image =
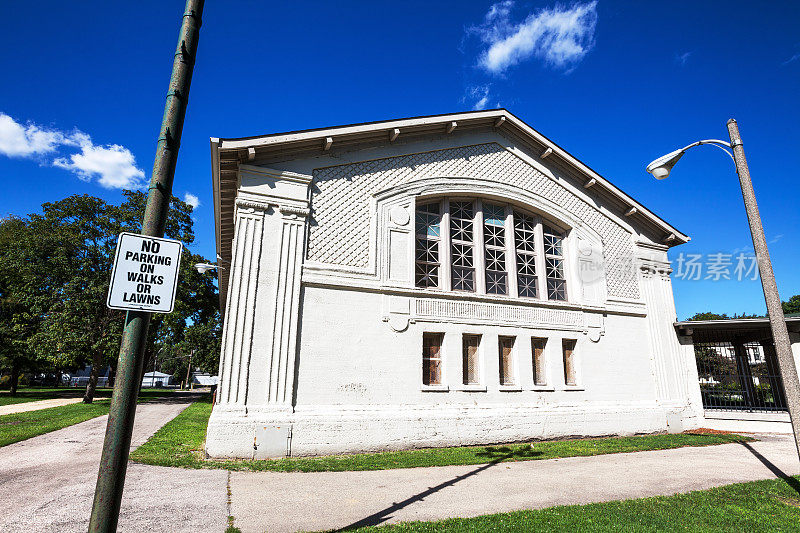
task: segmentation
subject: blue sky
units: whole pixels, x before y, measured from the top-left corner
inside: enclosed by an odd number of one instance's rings
[[[174,188],[176,196],[197,196],[195,252],[214,257],[209,137],[237,137],[358,122],[504,106],[693,238],[692,243],[672,249],[670,256],[747,251],[751,244],[735,171],[727,156],[708,146],[687,152],[668,180],[657,182],[642,170],[653,158],[702,138],[726,138],[726,119],[738,119],[783,300],[800,292],[797,167],[800,79],[800,4],[793,2],[599,2],[530,2],[207,2]],[[4,3],[0,8],[0,70],[0,173],[4,186],[0,201],[0,215],[30,213],[46,202],[79,192],[119,202],[119,186],[141,184],[149,178],[183,3],[163,0],[122,3],[100,1]],[[763,313],[765,309],[759,281],[673,280],[679,319],[700,311]]]

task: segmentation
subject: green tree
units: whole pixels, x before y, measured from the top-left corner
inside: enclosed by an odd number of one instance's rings
[[[44,204],[42,213],[32,215],[22,223],[27,228],[25,245],[0,249],[1,260],[11,259],[10,264],[21,268],[21,281],[8,291],[8,298],[20,305],[29,327],[16,338],[25,338],[28,351],[39,360],[46,360],[59,368],[77,368],[91,361],[92,371],[84,398],[87,403],[92,403],[100,370],[109,364],[116,363],[125,313],[107,308],[105,304],[118,234],[124,231],[139,233],[146,200],[144,192],[124,191],[124,202],[118,206],[108,204],[101,199],[89,196],[72,196],[56,202]],[[182,258],[175,311],[170,315],[154,314],[145,354],[151,357],[155,350],[184,343],[186,328],[194,324],[217,320],[216,291],[212,277],[201,278],[191,267],[193,262],[207,262],[201,257],[186,251]],[[186,244],[194,242],[190,206],[173,196],[165,234]]]
[[[27,287],[30,273],[40,267],[24,260],[24,254],[19,252],[28,248],[33,237],[27,220],[15,216],[0,220],[0,370],[8,372],[11,395],[16,395],[20,374],[24,371],[36,372],[44,365],[28,348],[27,340],[36,327],[39,321],[37,312],[26,305],[28,303],[21,295],[30,290],[40,294],[48,289],[41,287],[37,290],[33,287]],[[43,250],[53,251],[54,242],[47,240]]]
[[[731,318],[726,314],[720,314],[709,312],[699,312],[686,320],[691,321],[717,320],[727,320]]]
[[[793,314],[800,313],[800,295],[793,295],[788,301],[782,302],[783,310],[784,314]]]
[[[161,371],[173,374],[178,381],[185,380],[189,357],[194,352],[191,365],[206,371],[215,372],[219,363],[219,350],[221,331],[218,297],[218,293],[215,283],[216,273],[212,271],[204,274],[199,274],[193,265],[208,261],[200,255],[184,253],[181,260],[180,279],[173,313],[154,315],[151,322],[145,359],[145,371],[152,370],[155,362]]]

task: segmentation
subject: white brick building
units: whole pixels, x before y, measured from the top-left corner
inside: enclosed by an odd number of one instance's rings
[[[690,239],[506,110],[496,110],[389,121],[239,139],[211,139],[218,254],[222,257],[220,291],[225,323],[217,400],[209,424],[206,449],[214,457],[271,457],[497,442],[575,435],[597,435],[678,430],[696,425],[702,414],[692,348],[678,343],[667,249]]]

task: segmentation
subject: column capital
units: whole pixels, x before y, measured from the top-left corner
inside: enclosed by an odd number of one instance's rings
[[[278,209],[284,218],[300,220],[301,219],[305,219],[310,213],[310,208],[294,205],[287,205],[277,205]]]
[[[249,198],[237,198],[235,204],[238,209],[251,209],[261,211],[265,211],[269,209],[270,204],[267,202],[260,201]]]

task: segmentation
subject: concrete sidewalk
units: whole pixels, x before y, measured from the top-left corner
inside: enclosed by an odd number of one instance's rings
[[[107,418],[103,416],[76,425],[0,448],[0,531],[83,532],[87,530]],[[227,471],[195,471],[139,465],[130,463],[128,470],[119,524],[119,531],[224,531],[226,525]],[[192,400],[184,397],[152,401],[138,406],[132,444],[134,448],[143,443],[164,424],[179,414]]]
[[[760,442],[524,462],[358,472],[284,473],[177,469],[130,463],[118,531],[223,532],[227,525],[229,489],[231,513],[242,532],[314,531],[415,520],[434,520],[527,509],[674,494],[740,482],[800,474],[800,465],[791,435],[760,434]],[[102,417],[0,449],[0,531],[77,532],[87,528],[105,426],[107,417]],[[133,443],[136,447],[188,405],[183,398],[139,405]]]
[[[236,525],[244,532],[314,531],[416,520],[435,520],[453,517],[469,517],[493,513],[681,493],[734,483],[777,477],[783,473],[793,475],[800,473],[800,465],[793,440],[786,435],[759,435],[761,442],[572,458],[497,464],[355,472],[291,473],[255,473],[233,472],[231,476],[232,510]]]
[[[5,415],[38,410],[81,402],[83,397],[78,397],[76,398],[58,398],[13,404],[2,406],[0,406],[0,416]]]

